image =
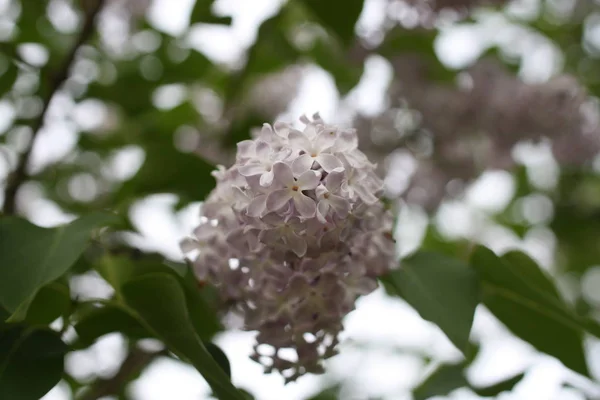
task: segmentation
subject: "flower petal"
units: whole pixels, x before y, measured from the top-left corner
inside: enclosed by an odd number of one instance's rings
[[[294,179],[292,171],[289,165],[283,162],[277,162],[273,164],[272,170],[274,174],[274,180],[284,186],[292,186],[294,183]]]
[[[334,195],[330,195],[328,200],[330,205],[334,208],[337,214],[341,217],[345,217],[349,212],[350,208],[350,204],[347,200],[340,196]]]
[[[324,170],[329,173],[331,171],[337,168],[342,168],[343,166],[342,162],[338,158],[333,155],[329,154],[322,154],[317,155],[316,160],[323,169]]]
[[[255,153],[256,151],[256,156],[259,160],[263,160],[267,158],[270,155],[271,149],[270,145],[266,142],[262,140],[257,140],[256,142]]]
[[[237,158],[239,159],[243,159],[252,157],[254,154],[254,145],[255,147],[254,141],[250,140],[244,140],[237,143]]]
[[[265,210],[266,209],[266,205],[267,195],[259,195],[253,199],[250,203],[247,208],[247,214],[252,217],[260,217]]]
[[[269,187],[272,183],[274,178],[274,174],[272,170],[263,173],[260,178],[260,185],[263,187]]]
[[[290,232],[285,238],[287,244],[290,248],[298,257],[302,257],[306,254],[307,246],[306,242],[300,237],[293,232]]]
[[[268,195],[266,201],[266,210],[269,212],[278,210],[285,206],[288,201],[292,198],[292,191],[286,188],[286,189],[275,190]]]
[[[293,130],[289,132],[288,139],[293,150],[297,151],[301,151],[310,152],[312,147],[311,142],[304,133],[297,131]]]
[[[334,170],[330,171],[328,175],[325,180],[325,186],[330,192],[334,193],[338,193],[345,178],[345,168],[335,168]]]
[[[326,128],[316,137],[314,146],[316,150],[320,152],[329,148],[335,144],[336,140],[337,132],[333,129],[328,129]]]
[[[316,212],[316,204],[312,199],[305,195],[300,192],[295,192],[293,198],[296,209],[300,214],[302,216],[306,218],[310,218],[314,216]]]
[[[320,200],[317,206],[317,210],[316,215],[318,220],[324,224],[327,222],[326,217],[330,207],[329,203],[325,200]]]
[[[311,168],[314,162],[314,158],[307,153],[305,153],[299,157],[294,160],[291,167],[294,175],[298,176]]]
[[[378,199],[374,194],[362,185],[358,184],[356,184],[352,186],[359,197],[360,197],[363,202],[369,205],[376,203]]]
[[[320,181],[320,174],[312,170],[308,170],[301,174],[298,178],[296,184],[301,190],[310,190],[316,188]]]
[[[262,174],[265,170],[264,166],[262,164],[256,163],[253,162],[243,166],[239,167],[238,172],[243,176],[250,176]]]
[[[196,250],[200,247],[199,242],[191,238],[184,238],[180,243],[180,249],[181,249],[183,253],[188,253],[192,251]]]

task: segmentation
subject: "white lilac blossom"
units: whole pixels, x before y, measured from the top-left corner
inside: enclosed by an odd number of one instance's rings
[[[193,237],[181,242],[185,253],[197,252],[191,260],[197,277],[217,287],[224,301],[243,317],[246,330],[258,330],[254,359],[264,365],[266,372],[279,371],[289,383],[305,373],[323,373],[322,361],[334,354],[342,324],[342,318],[352,310],[357,297],[372,292],[377,286],[377,277],[394,267],[396,263],[391,214],[379,200],[384,183],[374,173],[375,167],[358,148],[355,130],[328,125],[316,114],[312,121],[302,116],[303,130],[298,130],[287,124],[264,125],[253,140],[239,142],[235,165],[228,169],[221,167],[214,174],[218,184],[203,205],[203,222],[195,229]],[[294,358],[287,358],[284,349],[293,350]]]

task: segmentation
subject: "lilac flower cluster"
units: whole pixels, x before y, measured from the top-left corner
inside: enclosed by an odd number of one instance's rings
[[[323,373],[322,360],[334,355],[339,333],[342,329],[342,318],[352,310],[357,297],[372,292],[377,286],[376,277],[394,267],[396,260],[392,227],[393,219],[380,200],[383,184],[375,173],[375,167],[357,147],[357,137],[354,129],[344,129],[326,124],[316,113],[312,121],[305,117],[300,118],[306,128],[298,130],[285,123],[265,124],[254,140],[239,142],[235,165],[228,169],[221,167],[214,174],[218,184],[203,205],[203,222],[195,229],[193,237],[182,241],[182,249],[192,257],[197,278],[217,286],[223,299],[244,317],[245,329],[258,331],[256,347],[252,358],[264,365],[266,372],[279,371],[289,383],[305,373]]]

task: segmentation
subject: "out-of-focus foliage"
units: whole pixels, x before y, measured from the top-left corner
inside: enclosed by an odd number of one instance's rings
[[[429,370],[412,389],[415,400],[445,395],[462,388],[487,398],[513,389],[528,373],[524,371],[485,388],[473,384],[466,372],[479,356],[471,330],[476,308],[486,307],[513,334],[578,373],[597,381],[583,338],[600,335],[600,281],[600,198],[598,100],[600,93],[600,8],[597,1],[489,1],[483,10],[476,1],[431,2],[423,0],[278,0],[274,13],[261,22],[254,40],[235,63],[218,63],[192,41],[194,30],[214,23],[224,28],[237,21],[219,11],[219,0],[194,0],[189,11],[189,22],[180,33],[165,33],[150,16],[150,0],[0,0],[0,180],[3,192],[16,187],[17,197],[1,196],[5,208],[0,217],[0,399],[39,399],[62,379],[77,399],[130,398],[127,389],[157,357],[180,359],[198,369],[219,399],[248,399],[252,395],[232,385],[230,360],[211,340],[223,330],[220,300],[212,288],[196,280],[190,266],[138,248],[131,207],[148,196],[165,193],[176,195],[175,210],[203,200],[214,187],[214,166],[233,162],[237,142],[250,138],[253,130],[286,114],[308,69],[315,65],[330,75],[344,104],[349,103],[370,61],[381,60],[392,73],[383,108],[375,116],[356,108],[339,113],[359,131],[360,145],[386,177],[386,199],[393,209],[416,209],[427,217],[421,240],[401,262],[402,268],[382,278],[388,294],[411,305],[423,318],[437,325],[464,355],[464,361],[423,360]],[[118,332],[127,339],[127,355],[114,376],[78,380],[63,369],[65,353],[89,348],[106,334]],[[445,208],[465,201],[469,185],[491,170],[503,170],[515,189],[503,206],[449,226],[442,224]],[[456,67],[440,49],[446,34],[456,27],[489,36],[470,62]],[[496,244],[506,237],[539,240],[548,251],[550,262],[542,263]],[[48,203],[73,222],[45,228],[34,225]],[[87,297],[78,295],[77,281],[82,278],[96,279],[109,287],[108,294]],[[384,11],[375,31],[357,23],[376,2]],[[330,387],[313,399],[343,398],[348,382],[337,378]],[[148,351],[138,345],[150,337],[165,343],[167,350]],[[489,35],[489,21],[498,21],[498,35]],[[533,11],[522,8],[524,3],[536,3]],[[518,151],[535,147],[526,157]]]

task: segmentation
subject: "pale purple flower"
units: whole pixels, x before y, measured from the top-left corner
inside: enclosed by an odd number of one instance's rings
[[[342,328],[341,319],[353,309],[356,297],[373,291],[377,286],[376,277],[395,266],[395,245],[391,237],[392,215],[384,210],[379,199],[384,184],[375,174],[375,167],[357,147],[356,131],[327,125],[316,113],[312,121],[304,116],[300,119],[306,126],[301,130],[282,122],[275,123],[275,128],[267,124],[254,134],[254,140],[239,142],[235,165],[228,169],[221,167],[213,174],[218,184],[202,205],[203,221],[193,232],[193,236],[181,242],[182,250],[190,255],[196,277],[218,288],[221,297],[230,309],[243,317],[246,329],[258,331],[254,360],[263,363],[266,372],[280,371],[289,383],[305,373],[323,373],[322,361],[336,354],[337,337]],[[293,349],[298,357],[294,362],[279,355],[281,348]],[[260,354],[258,344],[270,345],[274,350],[270,355]],[[313,339],[307,340],[304,334],[310,334]]]
[[[343,167],[342,162],[335,156],[327,151],[334,145],[336,141],[337,132],[331,129],[331,128],[308,134],[305,132],[291,131],[288,137],[292,150],[302,154],[291,164],[294,171],[304,171],[311,168],[316,160],[325,172],[329,172],[336,168]]]
[[[319,183],[320,175],[318,172],[311,170],[306,170],[299,175],[296,179],[290,166],[282,162],[278,162],[273,165],[275,181],[283,188],[275,190],[269,194],[266,200],[266,209],[269,211],[276,211],[280,209],[292,200],[296,209],[303,217],[307,218],[314,217],[316,210],[316,205],[313,199],[301,192],[307,190],[315,189]]]

